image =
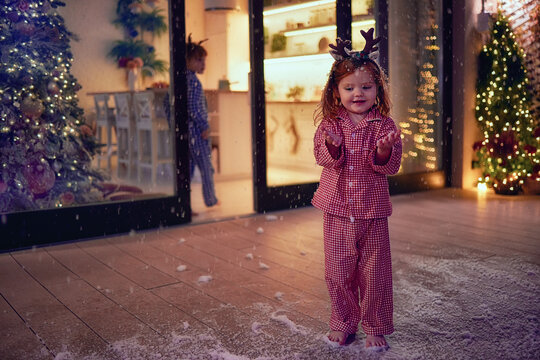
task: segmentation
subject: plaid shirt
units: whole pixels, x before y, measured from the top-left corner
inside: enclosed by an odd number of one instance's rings
[[[323,166],[319,187],[313,197],[312,204],[325,212],[344,217],[350,217],[353,222],[355,218],[366,219],[381,218],[391,216],[392,210],[388,188],[387,176],[398,172],[401,163],[402,147],[401,139],[394,144],[390,158],[385,165],[375,165],[374,161],[376,149],[376,141],[397,128],[392,119],[383,117],[377,110],[373,110],[357,125],[353,123],[345,109],[341,108],[333,124],[325,118],[319,126],[314,136],[314,153],[317,164]],[[327,128],[342,136],[343,140],[340,150],[340,155],[338,159],[334,159],[328,150],[325,139],[322,133],[322,128]]]
[[[202,140],[201,133],[209,128],[206,99],[201,83],[193,71],[187,70],[187,102],[189,122],[188,121],[189,129],[189,133],[191,138],[191,142],[195,142],[195,146],[199,146],[198,142]]]

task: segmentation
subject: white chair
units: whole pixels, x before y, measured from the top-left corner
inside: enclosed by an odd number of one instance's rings
[[[99,144],[105,144],[95,158],[96,164],[98,168],[101,168],[102,159],[106,161],[106,167],[109,172],[111,172],[111,159],[114,154],[116,145],[113,141],[112,136],[112,129],[114,128],[115,124],[114,108],[109,107],[109,103],[110,95],[106,94],[96,94],[94,97],[96,112],[96,137]]]
[[[133,102],[134,106],[138,141],[138,179],[139,183],[144,182],[145,178],[150,180],[152,184],[157,184],[158,171],[161,167],[161,174],[165,174],[167,167],[172,168],[173,159],[172,158],[171,135],[164,107],[164,99],[165,93],[160,93],[152,91],[135,92]],[[149,172],[149,178],[144,174]]]
[[[117,152],[118,156],[117,177],[120,179],[131,179],[135,177],[137,173],[137,135],[132,110],[132,101],[131,94],[127,93],[116,93],[114,96],[116,111],[117,138],[118,148]]]

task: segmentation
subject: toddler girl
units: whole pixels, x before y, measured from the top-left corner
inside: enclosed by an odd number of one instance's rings
[[[331,54],[336,60],[333,65],[315,116],[315,124],[319,123],[314,139],[314,153],[317,163],[323,167],[319,186],[311,203],[324,212],[325,277],[331,300],[331,311],[329,339],[342,345],[357,332],[359,322],[366,335],[366,347],[376,351],[388,348],[384,335],[391,334],[394,330],[392,317],[393,312],[392,276],[388,224],[387,219],[392,210],[389,197],[387,175],[396,174],[400,168],[402,149],[400,134],[389,114],[390,105],[385,74],[376,62],[369,57],[379,39],[373,39],[373,29],[361,33],[366,39],[366,46],[363,51],[357,52],[351,50],[349,41],[338,39],[336,45],[331,45]]]

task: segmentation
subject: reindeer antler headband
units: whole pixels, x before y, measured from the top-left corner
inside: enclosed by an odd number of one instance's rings
[[[372,60],[376,59],[378,47],[374,46],[381,41],[380,36],[374,39],[373,36],[374,28],[370,28],[367,32],[361,30],[361,35],[365,38],[366,42],[364,49],[360,51],[353,51],[351,45],[351,40],[343,40],[339,38],[336,39],[336,45],[330,44],[329,47],[333,50],[330,50],[330,54],[336,61],[340,61],[348,58],[357,59]]]
[[[197,43],[192,41],[191,32],[188,36],[188,40],[186,45],[189,46],[201,46],[202,43],[208,40],[209,39],[204,39],[198,42]]]

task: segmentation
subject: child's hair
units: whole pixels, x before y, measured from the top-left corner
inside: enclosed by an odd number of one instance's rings
[[[191,34],[188,35],[188,40],[186,44],[186,57],[188,60],[193,58],[198,59],[202,58],[207,56],[207,52],[203,46],[201,44],[209,39],[205,39],[201,41],[197,42],[193,42],[191,36]]]
[[[370,72],[377,87],[377,92],[376,101],[374,106],[378,109],[382,116],[389,117],[390,108],[390,104],[386,74],[375,61],[366,58],[348,57],[341,60],[336,60],[333,65],[327,82],[322,93],[321,101],[316,109],[314,117],[315,126],[325,118],[331,121],[337,116],[341,103],[339,98],[338,87],[339,82],[348,75],[353,73],[358,69],[362,68]]]

